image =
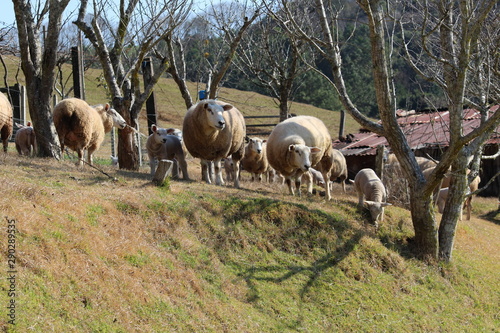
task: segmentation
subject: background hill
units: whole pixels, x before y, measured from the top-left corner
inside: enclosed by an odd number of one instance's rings
[[[188,159],[192,182],[170,180],[163,188],[151,185],[146,172],[125,172],[106,166],[98,166],[112,177],[88,167],[79,170],[72,161],[20,157],[10,151],[0,159],[2,230],[0,263],[3,277],[0,281],[0,327],[7,332],[49,331],[54,332],[348,332],[494,332],[500,327],[500,245],[497,237],[500,230],[496,199],[476,198],[472,221],[459,222],[453,263],[426,265],[411,256],[412,227],[408,211],[393,206],[386,209],[386,220],[377,231],[366,221],[369,214],[356,208],[356,198],[350,185],[346,195],[336,183],[332,202],[325,202],[323,197],[290,197],[281,184],[249,183],[249,174],[243,174],[242,190],[201,183],[198,161]],[[8,261],[8,221],[15,226],[15,263]],[[15,325],[7,324],[10,300],[15,300]],[[7,280],[9,270],[15,270],[15,280]]]

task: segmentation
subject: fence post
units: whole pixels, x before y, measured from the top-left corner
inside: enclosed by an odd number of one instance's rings
[[[79,45],[71,48],[72,63],[73,77],[73,83],[74,97],[82,99],[85,99],[84,93],[83,78],[83,69],[80,49]]]
[[[149,96],[146,101],[146,111],[148,127],[148,132],[150,136],[152,133],[151,127],[153,124],[157,124],[157,117],[155,99],[155,94],[154,89]],[[154,75],[154,71],[151,57],[146,57],[143,62],[142,65],[144,84],[145,88],[151,81],[151,79]]]
[[[345,119],[345,111],[343,110],[341,110],[340,115],[339,133],[338,137],[341,141],[343,137],[344,138]]]

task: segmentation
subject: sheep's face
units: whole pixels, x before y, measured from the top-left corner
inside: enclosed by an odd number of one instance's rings
[[[222,130],[226,127],[226,122],[223,116],[223,113],[233,108],[233,106],[229,104],[221,105],[212,102],[208,102],[204,104],[204,109],[206,113],[209,125],[217,130]]]
[[[158,144],[162,144],[167,142],[168,129],[157,127],[156,125],[152,125],[151,129],[152,131],[152,137],[154,142]]]
[[[384,211],[384,207],[391,205],[390,203],[386,203],[371,201],[364,201],[364,203],[365,207],[369,209],[370,213],[370,214],[375,225],[378,225],[378,221],[379,222],[383,220]]]
[[[123,117],[114,109],[109,107],[109,104],[107,104],[106,107],[106,113],[112,118],[113,122],[113,126],[121,129],[125,128],[127,125],[127,124]]]
[[[316,147],[309,147],[304,145],[298,144],[293,144],[288,147],[288,160],[291,166],[295,168],[299,169],[305,172],[307,172],[311,166],[311,154],[318,154],[321,150]]]
[[[262,152],[262,146],[264,141],[262,139],[256,138],[249,138],[248,141],[247,149],[254,152],[258,154],[261,154]]]

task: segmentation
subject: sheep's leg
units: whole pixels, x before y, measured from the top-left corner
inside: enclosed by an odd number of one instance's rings
[[[206,161],[208,160],[201,159],[202,175],[202,180],[206,181],[207,184],[211,184],[211,178],[210,173],[211,173],[209,169],[210,169],[211,161]]]
[[[173,159],[173,163],[172,174],[171,178],[174,179],[179,179],[179,165],[177,159]]]
[[[323,172],[322,175],[325,182],[326,199],[329,201],[330,199],[331,201],[331,196],[330,183],[329,178],[330,180],[330,172]],[[312,185],[311,187],[311,192],[312,190]]]
[[[84,157],[84,153],[83,149],[77,149],[78,158],[78,162],[75,164],[78,166],[82,166],[83,164]]]
[[[150,156],[149,158],[150,174],[153,177],[155,173],[156,160],[155,157]]]
[[[179,163],[182,174],[182,178],[185,180],[190,180],[189,176],[188,171],[187,163],[185,159],[181,159],[178,161]]]
[[[312,195],[313,189],[313,185],[314,183],[312,175],[310,172],[306,172],[304,173],[303,173],[307,187],[307,193],[310,195]],[[299,179],[298,177],[297,179]]]
[[[289,189],[289,193],[293,196],[294,196],[294,190],[292,186],[292,182],[291,177],[287,176],[286,178],[285,176],[285,182]],[[300,190],[299,193],[300,195]]]

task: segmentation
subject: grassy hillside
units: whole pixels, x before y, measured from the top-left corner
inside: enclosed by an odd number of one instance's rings
[[[79,170],[73,162],[22,158],[11,152],[0,158],[2,230],[0,264],[3,277],[0,281],[0,327],[7,332],[396,332],[495,332],[500,326],[500,269],[499,216],[495,212],[497,200],[477,198],[472,220],[459,222],[453,264],[426,265],[411,256],[412,229],[408,212],[397,207],[388,207],[385,221],[377,231],[366,221],[368,214],[356,208],[352,186],[345,195],[336,183],[332,200],[326,203],[321,196],[290,197],[285,188],[277,184],[250,183],[248,174],[243,175],[242,190],[201,183],[198,161],[188,160],[192,182],[170,180],[164,187],[151,186],[146,172],[127,172],[101,166],[111,177],[88,167]],[[8,262],[8,230],[15,230],[15,262]],[[8,325],[9,304],[14,299],[16,325]],[[8,270],[15,270],[15,279],[8,280]],[[15,296],[9,297],[9,290],[15,290]]]

